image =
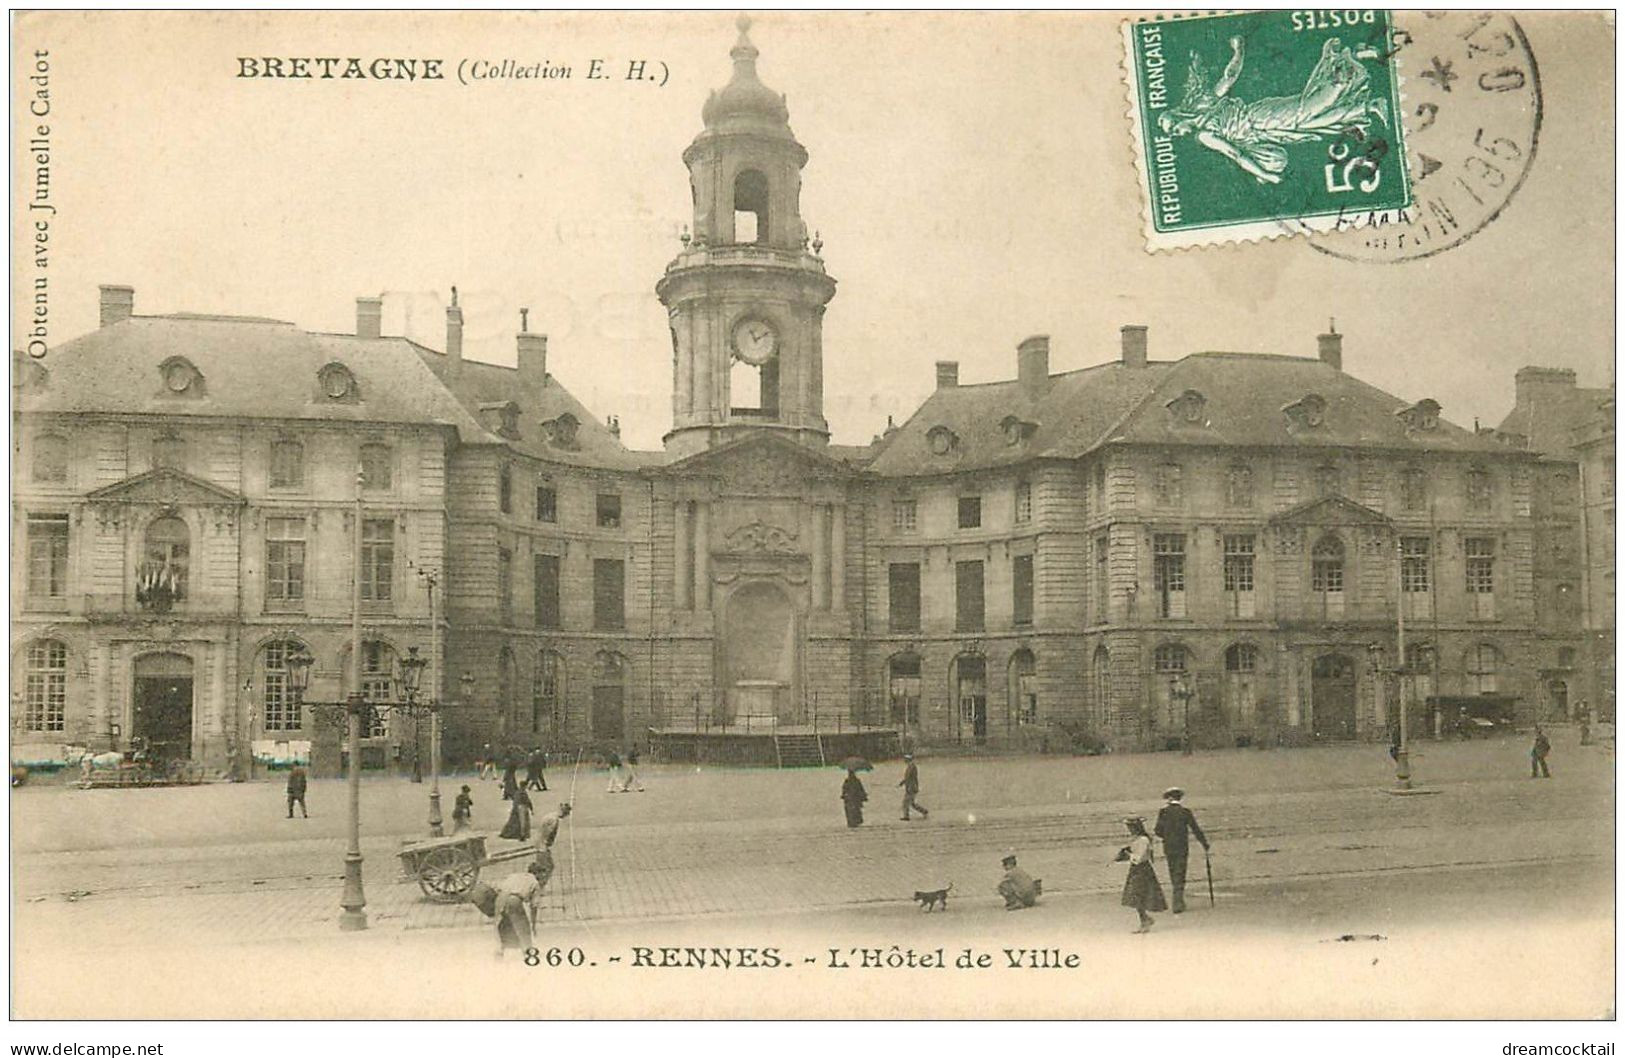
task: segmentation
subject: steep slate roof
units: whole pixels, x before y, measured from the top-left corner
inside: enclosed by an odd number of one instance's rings
[[[1516,406],[1497,427],[1499,431],[1515,434],[1528,439],[1528,448],[1543,455],[1570,460],[1576,458],[1571,448],[1575,427],[1591,422],[1599,416],[1602,403],[1613,396],[1612,390],[1604,388],[1573,388],[1542,387],[1538,404]]]
[[[465,442],[487,439],[486,431],[438,382],[416,353],[419,347],[403,338],[368,339],[308,333],[288,323],[257,318],[182,314],[162,316],[135,316],[53,347],[41,363],[48,373],[46,385],[25,385],[21,410],[33,413],[125,413],[185,417],[228,417],[428,424],[454,427]],[[323,399],[318,382],[318,370],[336,360],[353,375],[361,400],[350,402]],[[159,366],[175,357],[184,357],[202,377],[202,395],[168,393]]]
[[[1433,430],[1409,430],[1396,412],[1412,405],[1317,359],[1264,354],[1205,352],[1193,354],[1172,364],[1153,395],[1141,403],[1129,420],[1103,440],[1147,444],[1294,447],[1358,446],[1420,451],[1506,453],[1505,446],[1441,419]],[[1283,407],[1314,393],[1326,401],[1323,426],[1295,429]],[[1188,389],[1204,396],[1203,424],[1185,423],[1164,406]]]
[[[1036,457],[1076,458],[1100,442],[1104,434],[1148,396],[1170,365],[1154,363],[1142,369],[1126,369],[1118,362],[1051,376],[1045,393],[1036,401],[1029,398],[1016,380],[938,388],[902,426],[881,441],[869,469],[881,475],[927,475],[1014,464]],[[959,449],[951,456],[936,456],[928,449],[927,432],[939,425],[948,427],[959,437]],[[1009,445],[1001,421],[1011,414],[1038,425],[1036,431],[1023,443]]]
[[[1105,444],[1290,447],[1377,446],[1407,450],[1506,453],[1506,447],[1441,419],[1433,431],[1410,431],[1395,413],[1411,404],[1313,358],[1203,351],[1173,362],[1151,362],[1139,369],[1115,362],[1052,376],[1044,393],[1033,401],[1015,380],[937,389],[904,425],[880,442],[869,469],[881,475],[931,475],[1010,465],[1034,458],[1076,458]],[[1296,429],[1282,407],[1313,393],[1327,401],[1323,426]],[[1204,396],[1202,423],[1188,423],[1177,417],[1165,406],[1189,389]],[[959,449],[951,456],[936,456],[928,448],[927,433],[940,424],[959,436]],[[1029,439],[1010,445],[1002,424],[1008,415],[1037,425]]]
[[[549,373],[541,386],[521,379],[517,368],[463,359],[454,379],[448,375],[449,359],[442,353],[417,346],[422,360],[473,414],[478,417],[480,406],[509,401],[519,405],[518,439],[490,438],[525,454],[561,463],[611,469],[634,469],[666,461],[664,453],[633,453],[599,419],[571,394]],[[566,448],[550,444],[548,431],[542,425],[568,412],[577,420],[576,447]]]

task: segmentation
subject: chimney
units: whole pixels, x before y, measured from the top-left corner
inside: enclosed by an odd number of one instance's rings
[[[1335,326],[1335,319],[1331,319],[1328,332],[1318,336],[1318,349],[1320,361],[1338,371],[1342,371],[1342,335],[1337,332]]]
[[[375,339],[381,337],[381,323],[383,299],[379,297],[357,297],[356,302],[356,336],[360,338]]]
[[[458,303],[457,289],[454,285],[451,289],[451,300],[446,311],[446,351],[448,371],[455,374],[460,368],[463,352],[463,315]]]
[[[133,314],[134,292],[133,287],[121,285],[101,285],[99,289],[100,293],[100,327],[106,327],[130,318]]]
[[[958,387],[958,361],[936,361],[936,389],[953,388]]]
[[[1544,403],[1547,395],[1556,391],[1571,390],[1576,387],[1577,377],[1573,369],[1532,366],[1525,366],[1515,374],[1515,405],[1523,407],[1538,401]]]
[[[1036,335],[1028,338],[1019,344],[1017,352],[1017,376],[1022,392],[1035,399],[1043,395],[1049,384],[1049,335]]]
[[[1127,368],[1140,369],[1147,366],[1147,327],[1143,325],[1123,325],[1121,329],[1122,363]]]
[[[545,386],[547,377],[546,355],[547,351],[547,335],[528,332],[528,308],[520,308],[521,328],[516,337],[518,374],[521,385]]]

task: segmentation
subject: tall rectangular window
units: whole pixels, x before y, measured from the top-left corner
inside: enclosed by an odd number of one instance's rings
[[[594,629],[599,630],[622,630],[625,626],[625,585],[624,562],[619,559],[595,559],[593,563],[594,581]]]
[[[1160,507],[1178,507],[1183,505],[1184,496],[1183,489],[1183,468],[1177,463],[1165,463],[1154,468],[1153,479],[1153,491],[1156,504]]]
[[[28,595],[37,598],[62,598],[66,596],[69,547],[69,522],[67,514],[28,515]]]
[[[1017,484],[1015,493],[1014,516],[1016,524],[1026,524],[1032,521],[1032,487],[1030,482],[1023,481]]]
[[[1469,597],[1469,611],[1471,616],[1487,619],[1495,617],[1494,597],[1495,583],[1494,567],[1495,561],[1495,539],[1487,537],[1465,539],[1465,589]]]
[[[510,467],[504,465],[499,468],[498,483],[498,506],[501,513],[507,514],[512,512],[512,472]]]
[[[380,443],[366,443],[360,447],[360,463],[363,487],[364,491],[379,492],[387,492],[393,488],[393,452],[390,446]]]
[[[1405,608],[1405,616],[1413,618],[1428,618],[1432,616],[1431,559],[1431,542],[1429,537],[1401,537],[1400,544],[1400,574],[1402,593],[1401,603]]]
[[[395,523],[393,519],[366,519],[363,524],[361,598],[367,602],[382,603],[392,601],[394,568],[394,535]]]
[[[266,598],[269,605],[296,603],[304,600],[305,553],[306,549],[304,518],[267,518],[266,524]]]
[[[1153,540],[1154,544],[1153,565],[1153,586],[1156,594],[1157,616],[1165,618],[1182,618],[1186,616],[1185,584],[1185,534],[1155,534]]]
[[[537,554],[535,558],[534,581],[534,618],[536,627],[543,629],[560,629],[560,558],[555,555]]]
[[[32,476],[35,481],[50,483],[65,483],[68,477],[69,461],[69,450],[67,441],[61,436],[46,434],[35,438],[32,469]]]
[[[958,527],[962,529],[979,528],[982,523],[981,500],[980,496],[963,496],[958,499]]]
[[[918,563],[890,563],[888,571],[888,605],[889,629],[893,632],[918,632],[921,627],[920,567]]]
[[[895,532],[912,532],[916,529],[917,521],[917,502],[914,498],[894,500],[892,506],[892,525]]]
[[[956,562],[956,632],[979,632],[985,629],[985,610],[983,564],[979,559]]]
[[[1227,609],[1231,616],[1249,618],[1255,616],[1255,557],[1256,543],[1254,534],[1226,534],[1224,538],[1223,575],[1223,588],[1226,595]]]
[[[298,488],[304,484],[304,447],[299,441],[283,439],[272,442],[270,453],[269,485],[273,488]]]
[[[512,574],[513,560],[512,551],[506,548],[499,548],[497,569],[498,577],[498,591],[499,611],[504,623],[510,622],[512,617],[513,597],[513,578]]]
[[[596,500],[597,527],[611,529],[619,529],[622,524],[622,517],[621,496],[617,494],[599,493]]]
[[[1465,479],[1465,497],[1468,510],[1473,512],[1482,513],[1490,511],[1493,504],[1493,484],[1488,470],[1482,466],[1474,465],[1468,469]]]
[[[1254,503],[1254,477],[1252,467],[1242,464],[1235,464],[1228,468],[1226,479],[1226,501],[1228,506],[1236,508],[1251,508]]]
[[[1401,475],[1402,506],[1407,510],[1421,510],[1426,508],[1429,494],[1427,473],[1420,467],[1411,466],[1404,469]]]
[[[554,486],[546,484],[536,486],[535,497],[535,521],[553,523],[557,521],[557,495]]]
[[[1098,623],[1105,623],[1109,618],[1109,534],[1101,533],[1094,540],[1094,578],[1095,618]]]
[[[41,640],[30,644],[26,657],[27,665],[23,722],[27,732],[61,732],[65,730],[66,670],[66,646],[59,640]]]
[[[1032,625],[1034,617],[1034,555],[1016,555],[1012,560],[1012,605],[1013,623],[1018,626]]]

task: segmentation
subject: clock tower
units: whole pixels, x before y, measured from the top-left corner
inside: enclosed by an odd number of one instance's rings
[[[800,172],[809,157],[789,127],[785,97],[762,85],[755,68],[759,53],[748,37],[749,19],[740,18],[740,37],[731,51],[733,74],[730,84],[709,96],[702,113],[704,128],[682,155],[689,172],[694,212],[692,233],[655,288],[669,315],[673,353],[673,427],[665,438],[667,450],[680,458],[724,442],[750,430],[775,431],[809,448],[828,443],[828,428],[822,412],[822,314],[836,287],[818,255],[822,242],[811,243],[799,209]]]

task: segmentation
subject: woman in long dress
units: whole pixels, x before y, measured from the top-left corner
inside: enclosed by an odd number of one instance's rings
[[[1117,861],[1127,860],[1130,868],[1121,894],[1121,904],[1136,909],[1139,919],[1139,927],[1134,933],[1147,933],[1155,921],[1148,912],[1167,910],[1167,904],[1153,865],[1154,856],[1152,842],[1142,817],[1128,817],[1124,821],[1131,838],[1130,844],[1118,852]]]
[[[841,798],[844,804],[847,825],[851,828],[856,828],[863,823],[862,805],[867,799],[866,790],[854,770],[849,770],[842,787]]]
[[[1354,53],[1335,37],[1325,40],[1320,58],[1297,96],[1268,97],[1248,103],[1230,97],[1229,93],[1244,64],[1244,44],[1240,37],[1230,39],[1232,56],[1219,80],[1210,89],[1201,56],[1193,52],[1181,103],[1158,116],[1159,127],[1169,136],[1195,135],[1200,144],[1225,156],[1261,183],[1278,184],[1288,163],[1284,145],[1337,137],[1353,129],[1363,139],[1374,120],[1386,126],[1390,119],[1385,101],[1372,95],[1369,73],[1359,60],[1377,56],[1370,48]]]

